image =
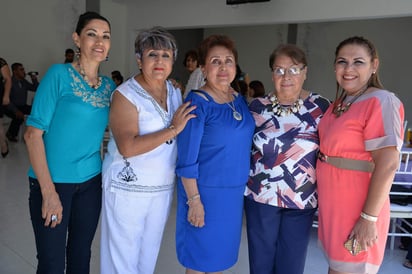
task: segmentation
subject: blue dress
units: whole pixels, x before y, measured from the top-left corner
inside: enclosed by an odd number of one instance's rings
[[[176,229],[176,247],[179,262],[187,268],[204,272],[215,272],[227,269],[234,265],[237,260],[241,236],[243,205],[243,196],[250,166],[250,156],[252,137],[255,125],[244,98],[239,95],[233,101],[233,106],[242,116],[240,122],[234,118],[232,108],[227,104],[218,104],[205,91],[191,91],[185,100],[190,102],[198,107],[194,111],[197,117],[189,121],[185,128],[178,136],[178,158],[176,171],[178,176],[178,199]],[[186,205],[187,197],[180,177],[196,178],[199,192],[205,211],[205,226],[201,228],[194,227],[187,220],[188,206]]]

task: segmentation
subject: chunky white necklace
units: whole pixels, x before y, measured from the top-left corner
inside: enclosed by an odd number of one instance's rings
[[[89,79],[81,65],[79,61],[78,63],[79,69],[79,73],[80,73],[84,80],[90,87],[94,89],[98,89],[101,86],[102,82],[102,77],[98,76],[97,79],[97,83],[95,85],[89,81]]]
[[[273,94],[270,98],[271,103],[272,101],[272,111],[278,116],[283,117],[289,115],[293,113],[297,113],[300,109],[304,102],[300,97],[292,104],[287,106],[280,104],[280,103],[276,95],[273,92]]]

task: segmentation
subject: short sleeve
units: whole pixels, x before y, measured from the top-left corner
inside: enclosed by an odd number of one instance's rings
[[[370,115],[365,126],[364,134],[365,142],[365,147],[367,151],[371,151],[382,148],[392,146],[396,146],[399,152],[403,144],[403,134],[404,108],[401,102],[394,94],[387,91],[379,91],[369,110]]]
[[[62,77],[68,77],[63,75],[65,72],[67,75],[67,70],[65,66],[60,64],[56,64],[49,68],[39,85],[36,92],[33,103],[31,113],[28,118],[26,124],[42,130],[47,132],[54,113],[55,111],[58,100],[61,93],[61,85]]]

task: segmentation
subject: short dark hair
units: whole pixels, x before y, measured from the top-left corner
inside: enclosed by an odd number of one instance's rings
[[[238,60],[238,55],[237,51],[235,47],[234,41],[227,36],[223,35],[210,35],[210,36],[204,39],[201,43],[199,47],[199,65],[205,66],[206,62],[207,55],[210,49],[216,46],[221,46],[226,48],[232,52],[235,58],[235,61],[237,64]]]
[[[78,35],[80,35],[82,30],[84,29],[84,28],[90,21],[95,19],[104,21],[108,23],[109,27],[109,29],[111,28],[110,23],[107,19],[96,12],[88,11],[79,16],[79,17],[75,31]]]
[[[186,53],[183,61],[183,65],[186,66],[187,59],[191,58],[193,60],[197,61],[199,65],[199,58],[197,50],[190,50],[187,52]]]
[[[265,91],[264,86],[262,82],[258,80],[254,80],[249,83],[249,88],[253,89],[254,92],[252,97],[256,98],[259,97],[263,97],[265,95]]]
[[[11,66],[12,71],[14,71],[23,66],[21,63],[15,62],[17,63],[13,63]]]
[[[112,79],[115,80],[120,81],[118,82],[123,83],[124,79],[121,73],[119,72],[121,71],[116,70],[114,71],[112,71],[111,74]]]
[[[307,66],[307,60],[305,52],[300,48],[297,46],[293,44],[281,44],[274,50],[270,56],[269,61],[269,65],[271,70],[273,70],[273,66],[275,61],[278,56],[286,56],[292,59],[292,61],[296,64],[294,65],[301,63],[305,66]]]
[[[67,55],[68,54],[74,54],[74,50],[70,48],[69,48],[65,50],[65,54]]]

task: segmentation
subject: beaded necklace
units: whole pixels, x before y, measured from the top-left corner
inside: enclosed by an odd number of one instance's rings
[[[293,113],[297,113],[300,109],[304,102],[300,97],[300,94],[297,100],[292,104],[287,106],[280,104],[280,102],[274,92],[273,95],[269,98],[272,103],[272,110],[277,116],[284,117]]]
[[[84,80],[90,87],[94,89],[98,89],[101,86],[102,82],[102,77],[98,76],[97,78],[97,82],[98,83],[94,84],[90,82],[88,77],[85,72],[79,61],[78,60],[79,72],[80,74]]]
[[[348,110],[353,103],[363,94],[365,93],[368,88],[368,85],[366,85],[363,89],[359,91],[354,94],[352,99],[344,105],[342,105],[348,95],[346,91],[343,90],[340,96],[336,101],[334,104],[333,113],[337,116],[335,117],[339,117]]]

